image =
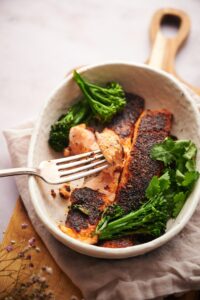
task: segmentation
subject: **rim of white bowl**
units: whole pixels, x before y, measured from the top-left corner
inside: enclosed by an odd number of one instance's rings
[[[175,236],[182,230],[193,214],[199,202],[198,193],[198,188],[200,188],[200,181],[199,179],[192,193],[193,200],[192,204],[182,220],[168,231],[161,236],[149,242],[124,248],[106,248],[88,244],[75,239],[62,232],[56,225],[51,223],[48,216],[43,214],[34,186],[37,179],[31,176],[28,181],[29,189],[32,203],[38,217],[48,230],[56,238],[70,248],[80,253],[90,256],[101,258],[115,259],[122,258],[126,258],[139,255],[146,253],[163,245]],[[149,70],[166,78],[182,92],[195,113],[195,118],[200,130],[200,119],[197,117],[199,113],[196,105],[194,101],[184,85],[180,82],[172,75],[162,70],[153,68],[153,67],[143,64],[126,61],[106,61],[78,68],[79,72],[81,73],[94,68],[112,65],[122,65],[130,67],[135,67],[146,70]],[[72,74],[70,74],[65,78],[63,79],[51,93],[45,102],[42,110],[39,115],[32,134],[28,156],[28,167],[35,167],[32,165],[34,154],[34,150],[36,143],[38,131],[43,118],[44,110],[52,100],[52,96],[65,84],[72,78]],[[200,136],[199,131],[197,134]]]

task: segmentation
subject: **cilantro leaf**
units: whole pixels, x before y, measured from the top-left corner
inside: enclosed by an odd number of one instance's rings
[[[195,160],[193,159],[189,160],[188,160],[185,165],[186,169],[189,171],[195,171]]]
[[[150,154],[153,159],[158,160],[163,162],[165,166],[169,165],[174,159],[173,148],[174,150],[174,142],[172,139],[168,138],[169,139],[164,139],[166,140],[162,143],[156,144],[152,149]]]
[[[189,145],[185,147],[185,152],[183,156],[188,160],[190,160],[194,158],[196,156],[197,150],[196,146],[190,141]]]
[[[159,177],[160,188],[162,192],[163,191],[164,191],[169,189],[171,184],[170,178],[169,171],[166,171],[163,175]]]
[[[193,187],[194,183],[196,182],[199,177],[199,173],[197,171],[193,171],[191,172],[186,172],[185,175],[184,179],[182,183],[182,186],[185,187]]]
[[[149,199],[155,195],[160,193],[160,185],[159,180],[157,176],[154,176],[151,180],[146,191],[146,197]]]
[[[172,214],[173,218],[176,218],[179,213],[181,210],[185,202],[187,194],[183,193],[184,192],[180,192],[176,194],[173,199],[174,203],[174,206]]]

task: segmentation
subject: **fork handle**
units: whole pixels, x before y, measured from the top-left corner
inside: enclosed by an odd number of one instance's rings
[[[12,168],[1,170],[0,171],[0,177],[14,176],[17,175],[38,175],[37,173],[37,169],[33,168],[29,168],[25,167],[26,168]]]

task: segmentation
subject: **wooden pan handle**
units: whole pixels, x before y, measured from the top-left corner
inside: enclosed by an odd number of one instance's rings
[[[180,80],[184,82],[176,73],[174,65],[175,58],[177,53],[180,48],[184,43],[188,36],[190,31],[190,20],[188,15],[184,12],[180,10],[176,9],[168,8],[158,10],[154,15],[150,27],[150,37],[152,45],[152,49],[151,54],[147,62],[147,63],[155,68],[159,68],[164,70],[174,75]],[[167,37],[162,33],[161,28],[162,24],[173,24],[177,29],[177,34],[172,37]],[[189,86],[196,92],[200,95],[200,89],[192,86],[185,82]]]

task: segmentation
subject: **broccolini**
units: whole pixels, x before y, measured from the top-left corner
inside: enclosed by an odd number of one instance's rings
[[[74,79],[79,86],[82,91],[84,96],[88,103],[95,117],[104,123],[110,121],[115,114],[122,110],[126,103],[125,94],[120,84],[114,82],[108,83],[106,87],[101,87],[90,83],[83,79],[77,71],[74,71]]]
[[[75,70],[74,72],[74,79],[81,89],[84,97],[77,103],[71,107],[65,115],[60,117],[51,127],[49,138],[49,144],[55,151],[60,152],[68,145],[69,133],[70,128],[77,125],[81,123],[86,123],[90,120],[96,118],[102,123],[110,121],[114,115],[120,111],[124,107],[126,103],[125,96],[124,92],[121,86],[117,83],[111,83],[106,85],[108,86],[104,88],[90,83],[85,81]]]
[[[59,152],[63,150],[68,144],[69,132],[70,128],[81,123],[86,123],[90,117],[91,116],[91,112],[90,108],[85,100],[82,100],[72,106],[71,106],[66,115],[60,117],[57,122],[54,123],[51,127],[49,138],[49,144],[55,151]]]

